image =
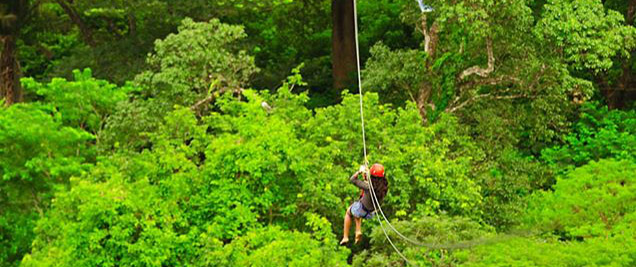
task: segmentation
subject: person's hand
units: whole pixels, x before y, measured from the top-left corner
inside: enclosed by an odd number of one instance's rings
[[[361,165],[359,171],[357,172],[361,173],[365,173],[366,171],[366,167],[365,165]]]

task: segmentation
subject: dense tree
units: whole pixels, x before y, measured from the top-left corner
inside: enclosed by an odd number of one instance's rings
[[[1,108],[0,113],[0,142],[2,146],[0,153],[0,204],[3,212],[0,227],[3,233],[0,240],[1,251],[0,260],[11,265],[20,261],[23,254],[29,251],[33,237],[33,222],[45,214],[49,207],[55,191],[66,187],[71,176],[81,175],[90,169],[97,156],[94,143],[98,142],[102,126],[117,102],[126,99],[126,94],[132,88],[119,88],[105,81],[92,78],[90,71],[77,72],[74,82],[58,78],[47,84],[41,84],[30,79],[24,80],[25,90],[43,98],[41,102],[19,104]]]
[[[109,149],[118,144],[127,149],[141,147],[148,144],[146,138],[141,133],[155,130],[163,116],[177,105],[190,107],[200,114],[208,111],[208,104],[222,93],[229,92],[239,95],[251,75],[259,70],[254,65],[254,59],[238,46],[240,40],[246,37],[242,27],[225,24],[216,19],[206,22],[195,22],[190,19],[185,19],[179,28],[179,32],[156,42],[154,51],[147,58],[148,68],[136,76],[135,82],[142,89],[131,102],[120,105],[117,112],[110,118],[106,126],[104,149]]]
[[[34,221],[46,212],[53,196],[52,191],[60,185],[64,185],[69,177],[73,175],[78,175],[86,171],[89,167],[86,163],[91,154],[90,142],[94,137],[88,133],[71,127],[64,126],[59,113],[46,106],[35,104],[16,104],[9,107],[3,107],[0,111],[0,143],[3,147],[0,151],[0,204],[2,208],[2,217],[0,221],[0,261],[13,264],[19,261],[24,253],[29,251],[33,234]]]

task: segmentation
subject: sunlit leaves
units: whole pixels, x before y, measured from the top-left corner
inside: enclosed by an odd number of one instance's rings
[[[162,98],[176,104],[191,105],[204,98],[210,86],[215,80],[220,80],[213,91],[223,91],[232,90],[245,85],[250,75],[257,71],[252,58],[244,51],[239,51],[235,46],[239,40],[246,37],[241,26],[234,26],[220,23],[218,19],[214,19],[207,22],[195,22],[190,19],[185,19],[180,26],[178,34],[171,34],[163,40],[156,40],[154,53],[150,54],[147,60],[150,67],[136,78],[137,82],[142,85],[151,96]]]
[[[88,170],[90,165],[85,163],[94,156],[90,143],[94,140],[94,136],[82,130],[64,126],[61,114],[55,111],[50,107],[35,103],[30,104],[16,104],[9,107],[0,107],[0,206],[2,210],[0,221],[0,251],[0,261],[10,263],[15,262],[29,249],[32,238],[34,221],[48,209],[53,189],[61,185],[67,184],[67,179],[73,175],[80,175]]]
[[[619,226],[623,224],[632,224],[636,210],[634,203],[634,188],[636,184],[636,166],[634,162],[609,159],[591,162],[587,165],[577,168],[558,180],[553,192],[548,192],[537,194],[531,203],[528,220],[533,224],[540,226],[546,231],[554,231],[561,234],[567,238],[585,238],[618,236],[626,234]]]
[[[66,126],[83,129],[92,133],[97,134],[105,123],[107,117],[114,112],[115,107],[118,103],[127,99],[129,93],[135,90],[132,86],[119,87],[104,80],[100,80],[93,78],[90,68],[83,71],[74,70],[74,81],[68,81],[62,78],[54,78],[50,83],[44,84],[38,82],[31,78],[26,78],[21,81],[27,90],[32,91],[45,99],[43,101],[51,103],[60,112],[62,120]]]
[[[577,166],[581,166],[592,160],[597,160],[605,158],[612,158],[631,160],[636,160],[636,112],[632,111],[608,110],[607,107],[600,107],[595,104],[587,104],[583,109],[578,122],[574,126],[574,131],[563,138],[565,142],[563,145],[550,148],[542,151],[542,158],[559,172],[566,171]]]
[[[608,70],[613,64],[612,57],[619,55],[627,55],[634,46],[636,31],[634,27],[624,25],[624,17],[619,13],[613,10],[606,10],[601,1],[593,0],[574,1],[570,0],[550,0],[544,7],[543,18],[539,21],[535,31],[538,38],[547,43],[554,45],[555,52],[562,55],[564,59],[576,69],[588,69],[598,71]]]

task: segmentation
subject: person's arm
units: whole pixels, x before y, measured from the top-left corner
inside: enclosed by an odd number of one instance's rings
[[[350,181],[359,188],[365,190],[369,190],[369,187],[366,181],[363,181],[358,179],[358,175],[363,172],[357,171],[359,172],[354,173],[350,178]]]

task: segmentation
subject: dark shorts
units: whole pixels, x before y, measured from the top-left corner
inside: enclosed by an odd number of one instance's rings
[[[359,201],[355,201],[350,207],[350,211],[353,216],[359,218],[370,219],[374,217],[375,212],[368,212],[364,209],[363,204]]]

